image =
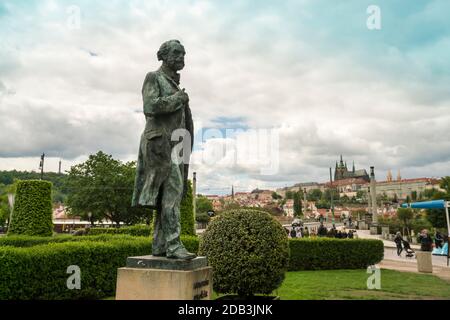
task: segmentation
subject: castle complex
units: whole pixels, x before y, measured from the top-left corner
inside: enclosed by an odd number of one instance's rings
[[[362,179],[368,182],[370,181],[370,178],[366,170],[364,169],[359,170],[355,170],[355,166],[353,162],[352,170],[348,170],[347,165],[347,163],[343,161],[342,155],[341,154],[339,165],[337,161],[336,164],[334,177],[334,181],[342,180],[352,178],[358,179]]]

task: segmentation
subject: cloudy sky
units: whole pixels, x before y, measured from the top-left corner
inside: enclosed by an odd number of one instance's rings
[[[46,170],[57,171],[59,158],[65,171],[99,149],[125,161],[136,160],[140,135],[145,122],[142,112],[141,86],[146,73],[160,67],[155,54],[163,40],[178,39],[185,45],[187,57],[181,80],[188,93],[196,127],[193,167],[198,173],[199,191],[211,194],[228,193],[233,183],[237,191],[284,186],[299,182],[328,180],[328,170],[342,154],[350,167],[353,160],[357,169],[375,166],[378,180],[383,180],[390,168],[395,176],[399,168],[403,177],[437,177],[450,174],[450,24],[447,14],[450,10],[450,2],[446,0],[415,1],[373,0],[324,1],[318,0],[270,1],[255,0],[217,1],[49,1],[0,0],[0,170],[38,170],[39,155],[45,152],[48,157]],[[377,5],[380,19],[369,9],[369,5]],[[374,23],[381,27],[373,29]]]

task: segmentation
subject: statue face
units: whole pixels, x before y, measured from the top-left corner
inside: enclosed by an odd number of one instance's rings
[[[179,44],[175,44],[170,47],[169,54],[168,54],[166,63],[172,70],[177,71],[181,70],[184,68],[185,64],[184,58],[186,54],[185,50],[183,46]]]

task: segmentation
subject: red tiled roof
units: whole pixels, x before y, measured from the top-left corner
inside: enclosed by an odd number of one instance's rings
[[[399,181],[400,180],[384,181],[377,181],[377,183],[396,183],[394,182],[404,183],[423,182],[436,184],[439,183],[439,179],[429,178],[411,178],[409,179],[402,179]]]
[[[339,186],[353,184],[366,184],[367,182],[367,181],[361,178],[346,178],[348,179],[337,180],[332,182],[332,186]],[[327,188],[328,187],[330,186],[330,182],[328,182],[324,184]]]

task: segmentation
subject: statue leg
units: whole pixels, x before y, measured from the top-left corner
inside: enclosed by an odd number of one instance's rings
[[[155,221],[154,226],[154,233],[152,247],[152,254],[155,256],[165,256],[166,254],[167,247],[162,222],[162,208],[161,201],[162,203],[162,198],[160,195],[157,200],[157,205]],[[159,194],[161,195],[161,191]]]
[[[180,221],[180,207],[183,191],[183,176],[179,166],[180,165],[172,164],[169,177],[163,184],[162,213],[161,217],[162,221],[162,225],[167,245],[167,258],[191,259],[196,257],[194,254],[187,252],[180,239],[181,228]]]

